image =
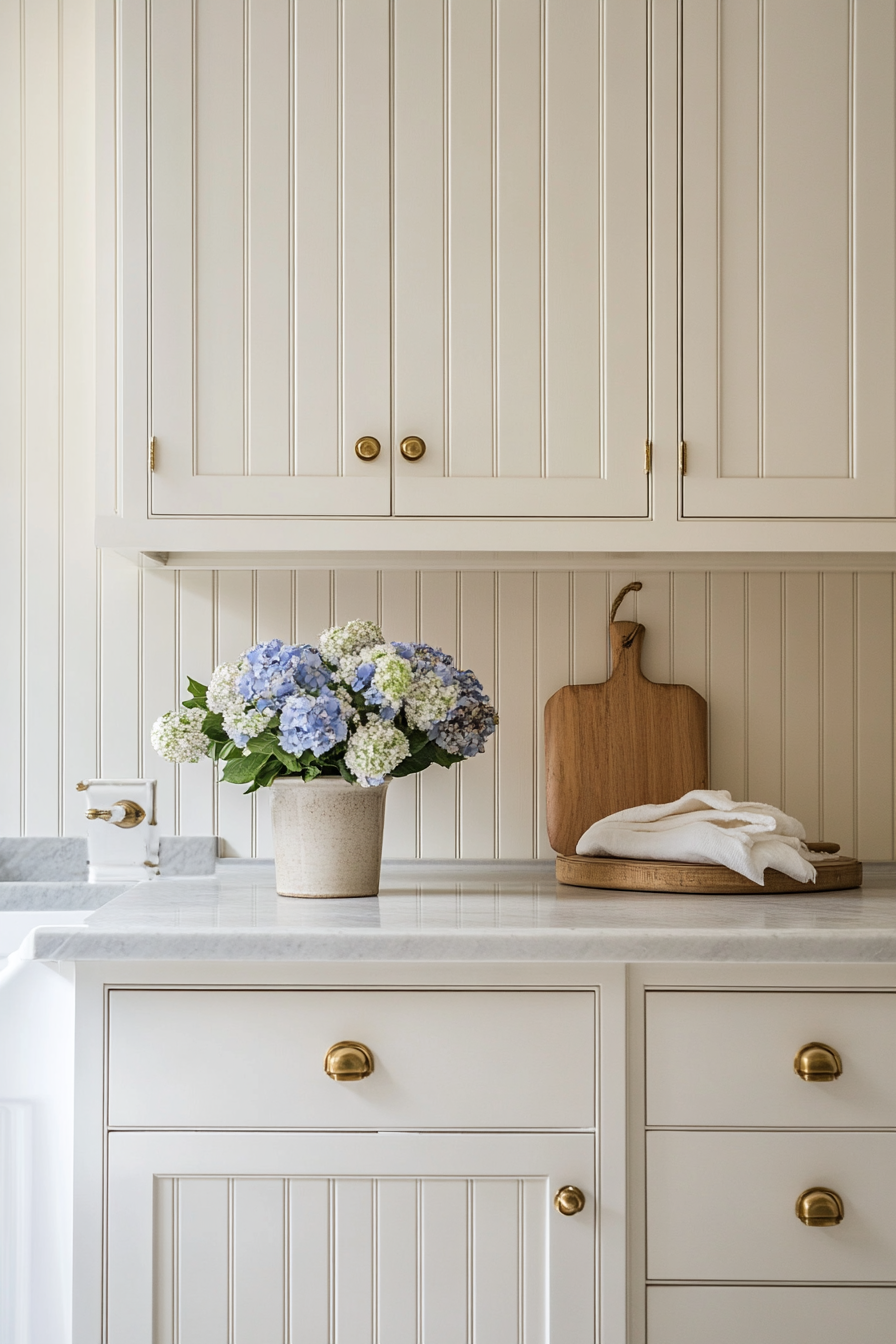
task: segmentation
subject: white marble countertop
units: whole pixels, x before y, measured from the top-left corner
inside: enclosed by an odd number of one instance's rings
[[[52,927],[52,914],[25,939],[19,957],[59,961],[122,959],[330,961],[376,960],[465,961],[623,961],[896,962],[896,866],[883,864],[867,871],[865,886],[858,891],[823,895],[693,896],[605,892],[560,885],[554,880],[552,864],[395,863],[385,865],[380,896],[360,899],[302,900],[279,897],[274,889],[272,864],[224,863],[214,878],[183,878],[140,883],[84,917],[83,925]]]

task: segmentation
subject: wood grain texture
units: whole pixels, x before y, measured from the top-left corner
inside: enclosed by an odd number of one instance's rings
[[[560,854],[571,854],[582,835],[596,820],[628,807],[673,801],[691,789],[708,787],[707,704],[691,687],[650,682],[642,673],[640,663],[645,627],[635,622],[614,622],[610,627],[613,672],[605,683],[562,687],[545,705],[545,747],[548,833],[552,847]]]
[[[561,855],[556,860],[557,881],[568,885],[637,892],[653,891],[683,894],[758,894],[796,892],[817,893],[856,888],[862,885],[862,863],[847,856],[829,860],[818,867],[816,883],[802,883],[776,870],[766,869],[764,885],[757,884],[725,866],[671,861],[649,861],[612,857]]]

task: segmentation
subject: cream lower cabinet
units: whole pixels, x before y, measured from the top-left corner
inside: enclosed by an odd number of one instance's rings
[[[647,1296],[647,1333],[650,1344],[752,1344],[835,1344],[891,1344],[896,1335],[896,1290],[887,1288],[771,1287],[712,1286],[650,1287]]]
[[[592,1344],[595,1339],[594,1139],[589,1135],[455,1134],[374,1134],[114,1133],[108,1141],[108,1344],[218,1344],[227,1339],[263,1344],[374,1344],[460,1344],[472,1338],[503,1344]],[[586,1213],[562,1217],[552,1206],[554,1189],[575,1180],[587,1197]]]
[[[595,989],[300,988],[258,983],[229,987],[119,985],[105,991],[106,1272],[104,1344],[451,1344],[596,1344],[598,1240]],[[366,1076],[342,1080],[323,1066],[344,1041],[360,1042],[373,1066]],[[569,1185],[584,1196],[583,1208],[566,1214],[555,1207],[555,1194]]]
[[[74,1344],[593,1344],[891,1344],[896,1335],[896,1096],[891,1079],[896,971],[888,966],[519,964],[183,964],[79,967]],[[331,1046],[354,1041],[367,1047],[373,1071],[352,1081],[335,1079]],[[833,1082],[801,1077],[794,1067],[810,1045],[841,1070]],[[839,1198],[843,1218],[813,1223],[804,1200],[819,1188]],[[564,1186],[578,1187],[585,1206],[568,1216],[554,1202]]]
[[[889,1061],[896,1036],[896,992],[850,988],[838,975],[823,989],[783,969],[751,987],[748,973],[726,990],[708,987],[652,988],[645,994],[645,1078],[646,1344],[754,1344],[889,1344],[896,1335],[896,1097]],[[843,1217],[813,1222],[804,1202],[816,1190],[836,1192]]]

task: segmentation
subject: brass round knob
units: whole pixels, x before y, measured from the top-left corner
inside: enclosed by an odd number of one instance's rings
[[[575,1186],[567,1185],[559,1189],[554,1196],[554,1205],[561,1214],[571,1216],[580,1212],[584,1209],[586,1201],[583,1192]]]
[[[807,1226],[833,1226],[842,1222],[844,1215],[844,1207],[840,1196],[833,1190],[821,1187],[813,1187],[803,1192],[796,1201],[795,1211],[798,1218]]]
[[[817,1042],[810,1042],[798,1051],[794,1060],[794,1070],[804,1081],[833,1081],[840,1077],[843,1071],[841,1058],[836,1050],[825,1044]]]
[[[426,445],[422,438],[411,436],[403,439],[400,444],[400,451],[403,457],[409,461],[416,461],[423,457],[426,451]]]
[[[364,461],[369,461],[373,460],[379,456],[381,449],[380,443],[375,437],[366,436],[358,439],[355,445],[355,451],[357,456]]]
[[[374,1071],[374,1059],[371,1051],[361,1043],[353,1041],[341,1041],[330,1047],[325,1056],[324,1069],[329,1077],[338,1081],[356,1081],[368,1076]]]

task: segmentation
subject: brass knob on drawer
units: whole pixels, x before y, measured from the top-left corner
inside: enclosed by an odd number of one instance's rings
[[[373,460],[379,456],[381,449],[380,443],[375,437],[369,436],[365,436],[360,438],[356,441],[355,448],[356,455],[362,460],[367,461]]]
[[[841,1058],[836,1050],[825,1044],[818,1042],[810,1042],[798,1051],[794,1060],[794,1070],[803,1080],[812,1082],[825,1081],[833,1081],[840,1077],[843,1071]]]
[[[833,1226],[842,1222],[844,1215],[844,1207],[840,1196],[833,1190],[821,1187],[814,1187],[805,1191],[798,1197],[795,1208],[797,1217],[807,1226]]]
[[[364,1044],[353,1041],[342,1041],[331,1046],[325,1056],[324,1065],[325,1071],[330,1078],[339,1081],[356,1081],[368,1076],[374,1071],[374,1062],[372,1053]]]
[[[400,444],[400,452],[405,459],[411,461],[416,461],[423,457],[426,451],[426,445],[422,438],[411,436],[403,439]]]
[[[571,1216],[580,1212],[584,1209],[586,1201],[583,1192],[575,1186],[567,1185],[559,1189],[554,1196],[554,1205],[561,1214]]]

